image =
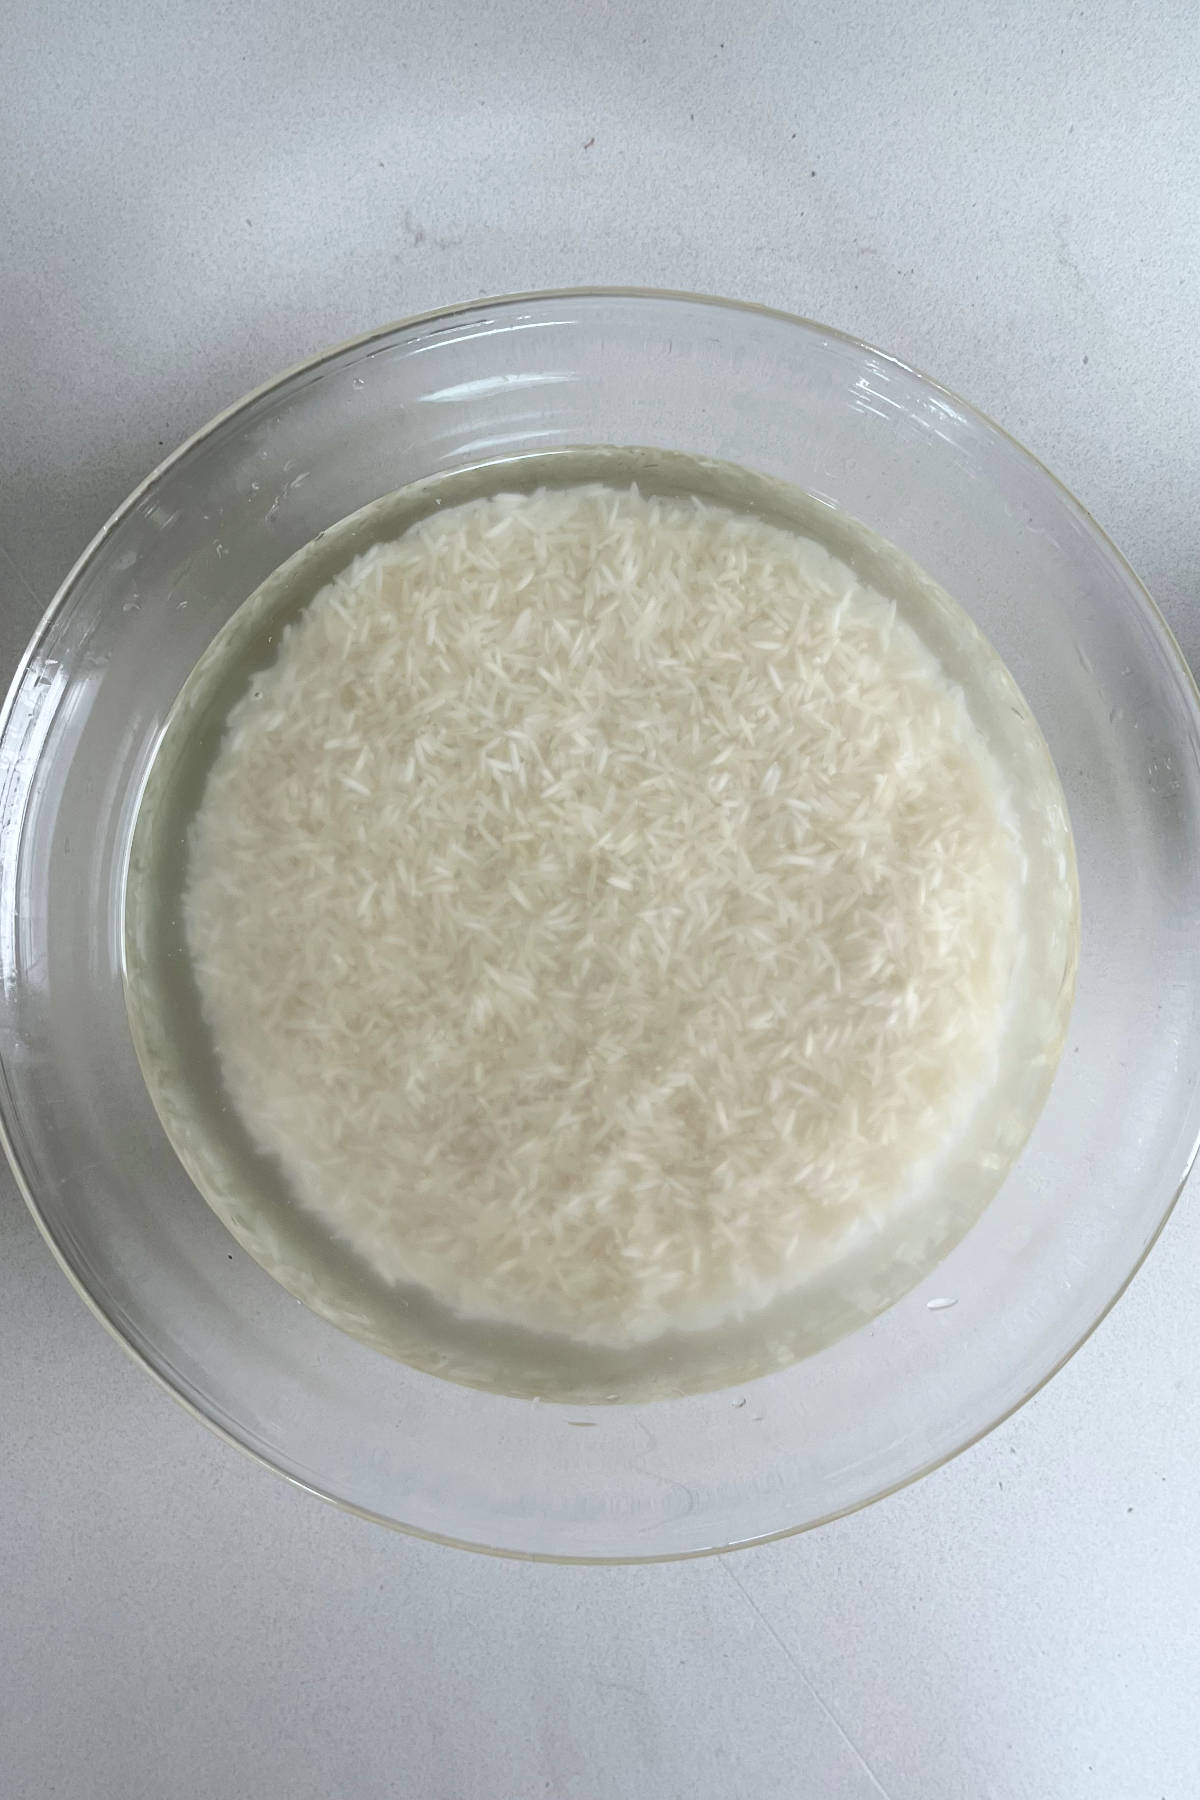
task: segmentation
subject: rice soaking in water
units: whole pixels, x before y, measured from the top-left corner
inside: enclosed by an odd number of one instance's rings
[[[429,1370],[520,1395],[638,1398],[717,1385],[780,1366],[871,1317],[922,1277],[980,1213],[1033,1125],[1062,1045],[1074,967],[1077,905],[1069,826],[1050,756],[1011,677],[964,613],[900,554],[813,499],[741,470],[656,451],[578,450],[444,475],[373,504],[286,564],[236,612],[201,660],[169,720],[138,819],[127,891],[127,993],[136,1046],[159,1115],[199,1189],[247,1248],[299,1297],[371,1343]]]

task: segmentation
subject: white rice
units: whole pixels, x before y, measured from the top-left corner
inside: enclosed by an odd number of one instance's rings
[[[596,485],[475,501],[431,518],[353,563],[284,633],[276,660],[234,710],[193,827],[185,908],[187,941],[227,1087],[258,1143],[280,1159],[298,1199],[390,1281],[418,1283],[461,1312],[619,1345],[760,1308],[915,1202],[995,1074],[1017,952],[1021,855],[1002,779],[957,690],[893,606],[813,542],[699,501],[664,501]]]

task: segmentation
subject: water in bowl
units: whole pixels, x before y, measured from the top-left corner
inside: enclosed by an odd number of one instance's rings
[[[201,659],[173,711],[148,782],[132,847],[126,899],[126,978],[130,1020],[143,1072],[163,1125],[200,1192],[246,1249],[305,1304],[383,1352],[451,1379],[511,1394],[577,1401],[638,1400],[738,1383],[818,1350],[895,1302],[969,1229],[1020,1150],[1047,1092],[1065,1032],[1075,957],[1077,903],[1066,810],[1047,749],[1012,679],[963,611],[896,550],[822,502],[742,469],[653,449],[584,448],[455,470],[384,497],[321,535],[250,595]],[[189,835],[232,708],[276,657],[281,632],[353,558],[400,535],[430,514],[490,495],[595,483],[669,497],[694,496],[817,542],[865,584],[891,599],[962,692],[974,723],[1005,778],[1028,867],[1022,897],[1025,949],[994,1081],[920,1207],[848,1243],[844,1253],[769,1306],[709,1330],[668,1330],[647,1342],[604,1345],[455,1311],[419,1285],[390,1282],[298,1202],[283,1164],[263,1148],[230,1086],[205,1016],[182,925]]]

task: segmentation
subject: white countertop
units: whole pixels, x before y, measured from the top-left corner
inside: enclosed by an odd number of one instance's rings
[[[245,390],[305,354],[392,317],[483,293],[590,282],[688,287],[762,300],[842,326],[929,370],[997,417],[1066,480],[1124,548],[1193,657],[1200,657],[1200,392],[1196,347],[1200,238],[1200,27],[1194,3],[852,0],[822,17],[799,1],[350,0],[310,9],[288,0],[126,0],[85,9],[52,0],[7,11],[0,92],[0,655],[4,678],[74,553],[160,454]],[[1200,1212],[1187,1195],[1132,1290],[1070,1366],[1012,1422],[919,1486],[821,1532],[729,1558],[626,1571],[512,1564],[414,1542],[321,1506],[203,1432],[121,1354],[54,1267],[5,1174],[0,1199],[0,1793],[16,1800],[813,1800],[1194,1800],[1200,1789],[1200,1325]]]

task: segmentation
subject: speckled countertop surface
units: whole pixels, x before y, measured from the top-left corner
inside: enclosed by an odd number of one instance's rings
[[[589,282],[695,287],[765,301],[843,326],[928,369],[999,418],[1073,487],[1140,570],[1193,659],[1200,654],[1200,394],[1195,347],[1200,261],[1200,23],[1194,6],[873,0],[840,5],[554,0],[334,0],[329,8],[133,0],[81,10],[50,0],[8,12],[0,74],[0,655],[5,676],[73,554],[161,452],[281,366],[382,320],[484,292]],[[1200,1219],[1189,1195],[1117,1311],[1052,1386],[991,1438],[914,1489],[819,1533],[724,1560],[621,1571],[498,1563],[398,1538],[307,1499],[202,1431],[147,1380],[90,1318],[50,1259],[5,1174],[0,1183],[0,1781],[6,1800],[533,1800],[1193,1800],[1200,1788],[1200,1484]]]

